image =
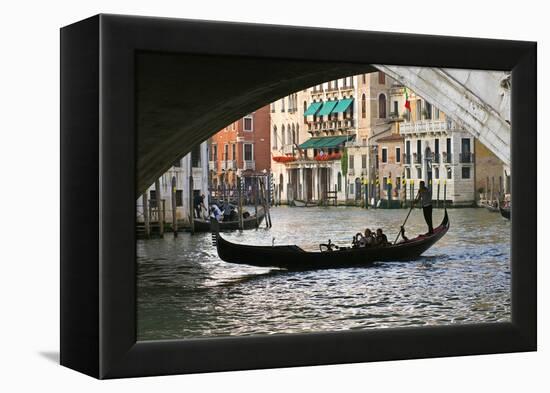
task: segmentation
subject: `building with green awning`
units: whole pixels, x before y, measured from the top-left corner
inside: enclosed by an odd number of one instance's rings
[[[332,113],[341,113],[345,112],[348,108],[353,102],[353,98],[347,98],[349,99],[344,99],[338,100],[338,102],[332,110],[331,114]]]
[[[315,115],[322,105],[322,102],[314,102],[310,104],[310,105],[304,113],[304,117],[305,116]]]
[[[331,113],[338,102],[337,100],[333,100],[331,101],[326,101],[323,105],[322,107],[317,114],[319,116],[325,116],[330,114]]]
[[[299,148],[304,149],[309,149],[334,148],[338,147],[344,143],[354,139],[354,136],[349,136],[345,135],[343,136],[314,137],[309,139],[300,145],[299,144]]]

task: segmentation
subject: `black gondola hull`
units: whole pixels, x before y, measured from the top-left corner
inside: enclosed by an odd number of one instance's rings
[[[504,208],[500,207],[500,212],[502,216],[503,217],[509,220],[510,220],[510,208]]]
[[[346,248],[333,251],[315,252],[308,252],[296,246],[256,246],[231,243],[222,237],[219,233],[215,233],[215,241],[219,257],[226,262],[264,267],[274,267],[295,270],[337,268],[356,266],[368,266],[375,262],[382,261],[394,261],[411,260],[417,258],[445,235],[449,228],[449,223],[447,211],[441,225],[435,229],[433,235],[421,236],[403,243],[379,248]]]

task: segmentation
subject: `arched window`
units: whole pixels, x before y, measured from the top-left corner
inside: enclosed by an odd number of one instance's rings
[[[340,193],[342,186],[342,176],[341,172],[338,172],[337,181],[337,189]]]
[[[272,149],[275,150],[277,149],[277,128],[274,124],[273,131],[273,135],[272,139],[273,139],[272,145]]]
[[[386,97],[384,94],[380,94],[379,98],[378,99],[378,108],[379,118],[386,118]]]
[[[287,125],[287,143],[290,144],[292,143],[292,133],[290,125]]]
[[[286,126],[282,125],[281,137],[282,141],[282,146],[286,145],[285,144],[285,127]]]
[[[365,94],[362,95],[361,104],[361,114],[362,118],[365,118],[366,116],[366,98]]]

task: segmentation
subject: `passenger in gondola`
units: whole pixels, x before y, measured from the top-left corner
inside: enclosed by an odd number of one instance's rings
[[[381,228],[378,228],[376,232],[376,236],[375,241],[376,246],[383,247],[384,247],[390,244],[389,243],[387,237],[383,232]]]
[[[376,244],[376,240],[374,235],[370,229],[368,227],[366,230],[365,228],[365,233],[364,237],[365,245],[364,247],[371,247],[375,245]]]
[[[223,218],[224,217],[222,212],[216,204],[212,204],[210,207],[211,212],[210,216],[211,218],[215,218],[217,221],[221,221]]]

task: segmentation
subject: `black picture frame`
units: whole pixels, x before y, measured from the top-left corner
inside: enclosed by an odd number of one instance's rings
[[[528,42],[279,26],[140,17],[101,14],[61,29],[61,364],[97,378],[110,378],[329,364],[528,351],[537,349],[536,216],[536,43]],[[511,255],[511,323],[503,323],[263,336],[136,342],[136,278],[135,231],[136,149],[135,51],[142,51],[378,64],[406,65],[512,71],[512,113],[511,170],[514,201]],[[322,46],[310,43],[323,42]]]

